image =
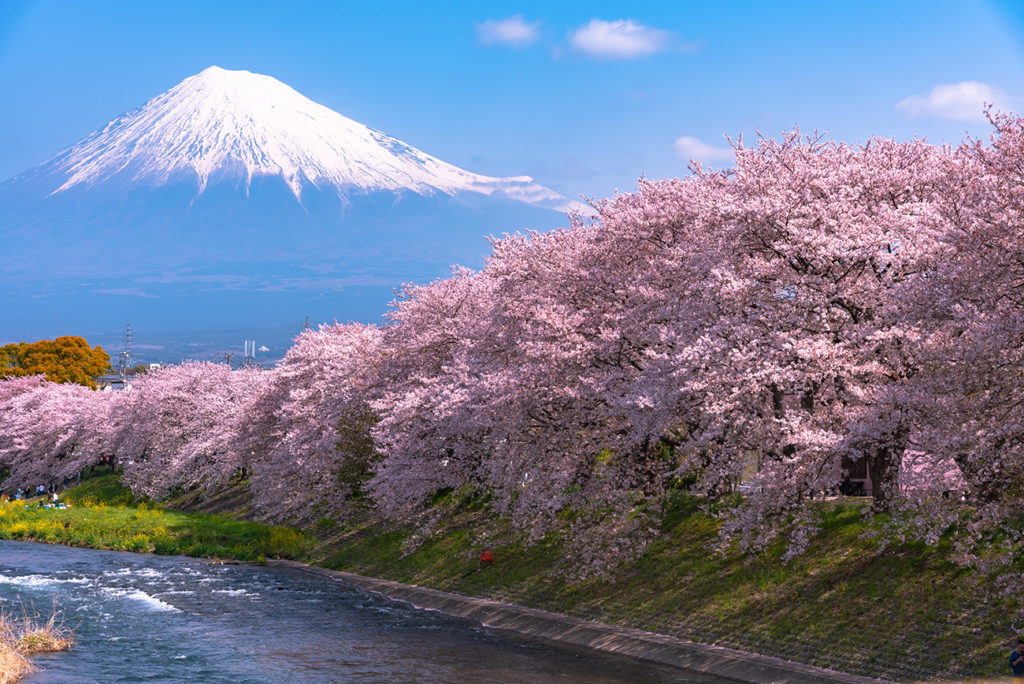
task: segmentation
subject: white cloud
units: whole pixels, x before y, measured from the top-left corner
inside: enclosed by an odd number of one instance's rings
[[[571,37],[571,43],[574,49],[594,57],[613,59],[631,59],[656,53],[663,50],[667,47],[671,37],[670,32],[641,25],[629,19],[608,22],[593,18],[589,23],[576,30]]]
[[[703,162],[728,161],[734,158],[734,150],[729,147],[718,147],[705,143],[694,137],[684,136],[677,139],[674,145],[677,155],[684,159]]]
[[[987,84],[976,81],[966,81],[957,83],[936,85],[927,96],[910,96],[897,103],[896,109],[912,117],[924,115],[947,119],[966,121],[984,120],[984,104],[992,104],[998,106],[1006,103],[1007,97],[1002,92]]]
[[[98,293],[119,296],[134,296],[144,298],[156,298],[156,295],[150,294],[139,288],[114,288],[112,289],[99,289],[93,291]]]
[[[498,44],[516,47],[524,47],[533,43],[539,38],[539,28],[540,22],[526,22],[521,15],[516,15],[500,20],[488,20],[474,25],[477,31],[477,38],[479,43],[486,45]]]

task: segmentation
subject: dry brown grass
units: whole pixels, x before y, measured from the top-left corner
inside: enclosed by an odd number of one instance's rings
[[[23,633],[18,640],[17,647],[22,653],[29,655],[40,653],[57,652],[67,650],[74,644],[74,640],[69,630],[62,625],[55,625],[53,615],[48,622]]]
[[[28,659],[17,650],[13,645],[6,641],[0,635],[0,684],[12,684],[35,670],[34,666],[30,663]]]
[[[73,632],[59,621],[59,613],[55,610],[46,621],[42,621],[41,615],[23,610],[23,614],[18,618],[0,609],[0,684],[12,684],[36,669],[26,657],[38,653],[62,651],[71,648],[75,643]]]

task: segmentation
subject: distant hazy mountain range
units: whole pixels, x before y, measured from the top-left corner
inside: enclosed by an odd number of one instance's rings
[[[138,331],[232,328],[300,324],[307,313],[316,320],[372,319],[382,313],[396,285],[444,276],[450,263],[479,264],[487,249],[483,236],[530,228],[545,230],[565,224],[564,212],[584,207],[526,177],[489,177],[463,170],[314,102],[270,76],[210,67],[121,117],[37,167],[0,184],[0,288],[0,340],[111,331],[130,321]]]

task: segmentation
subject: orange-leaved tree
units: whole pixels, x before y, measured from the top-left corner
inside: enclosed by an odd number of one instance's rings
[[[99,346],[91,348],[84,338],[76,336],[63,336],[52,340],[43,340],[33,343],[13,343],[0,347],[0,378],[44,374],[48,380],[59,383],[72,382],[96,388],[94,378],[104,373],[109,366],[110,356]]]

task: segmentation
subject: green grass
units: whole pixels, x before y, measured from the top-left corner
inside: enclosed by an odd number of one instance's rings
[[[116,474],[111,473],[84,480],[75,487],[64,492],[61,496],[62,500],[73,504],[101,502],[109,506],[134,506],[142,501],[132,494],[131,490],[121,484]]]
[[[62,496],[71,506],[66,509],[39,508],[37,501],[0,503],[0,539],[18,539],[125,551],[148,552],[252,561],[260,561],[266,558],[297,558],[305,553],[311,540],[299,531],[285,527],[271,527],[221,516],[169,511],[137,500],[117,482],[115,474],[88,479]]]

